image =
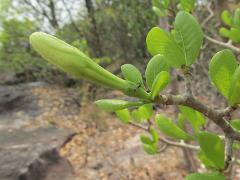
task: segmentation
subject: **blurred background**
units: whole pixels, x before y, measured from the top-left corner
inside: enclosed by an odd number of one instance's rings
[[[116,75],[121,76],[120,65],[128,63],[133,64],[140,69],[143,75],[147,63],[151,57],[147,50],[145,41],[147,33],[152,27],[157,26],[167,30],[171,29],[176,14],[180,8],[178,0],[172,0],[166,16],[160,17],[152,10],[152,0],[0,0],[0,140],[1,144],[0,159],[0,177],[14,176],[14,172],[26,167],[23,162],[32,162],[35,170],[35,156],[31,153],[37,151],[39,158],[44,156],[45,165],[41,165],[41,170],[33,171],[25,170],[23,174],[33,180],[37,176],[46,179],[87,179],[91,180],[104,179],[157,179],[162,180],[181,179],[190,172],[203,168],[195,157],[197,153],[170,146],[165,148],[159,155],[151,156],[143,152],[139,139],[140,129],[121,124],[113,114],[103,112],[95,107],[93,102],[98,99],[119,97],[123,94],[72,77],[46,62],[32,49],[29,43],[29,35],[36,31],[42,31],[56,36],[81,50],[96,62]],[[194,66],[194,94],[209,106],[224,107],[225,102],[212,86],[208,78],[208,65],[212,56],[224,47],[205,39],[197,62]],[[240,2],[236,0],[198,0],[193,13],[200,23],[205,34],[219,41],[228,42],[219,35],[219,27],[223,26],[220,16],[223,9],[231,12],[240,7]],[[180,72],[173,71],[173,84],[166,91],[175,94],[183,90],[183,78]],[[156,107],[156,112],[161,112],[175,118],[178,110],[172,107]],[[21,149],[16,148],[7,157],[3,147],[15,147],[14,144]],[[235,170],[234,178],[240,179],[240,171]],[[217,129],[214,125],[210,123],[210,128]],[[2,166],[9,161],[13,164]],[[52,162],[53,157],[59,161]],[[234,43],[235,47],[240,44]],[[26,148],[24,144],[30,145]]]

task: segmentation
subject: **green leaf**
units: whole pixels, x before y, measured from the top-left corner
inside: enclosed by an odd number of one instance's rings
[[[240,29],[240,9],[238,9],[240,8],[236,9],[234,14],[233,21],[233,27],[238,28],[236,29]]]
[[[153,142],[156,142],[154,143],[158,142],[158,135],[157,131],[153,128],[150,128],[150,132],[152,136]]]
[[[150,145],[154,143],[154,142],[151,138],[147,136],[142,134],[141,136],[140,134],[140,139],[143,144],[150,144]]]
[[[190,14],[182,11],[177,14],[174,24],[175,32],[175,39],[177,42],[181,47],[184,54],[184,59],[185,65],[190,65],[194,63],[197,58],[200,49],[202,44],[203,38],[203,33],[200,26],[195,18]]]
[[[236,28],[232,28],[230,29],[230,33],[229,37],[230,37],[232,41],[237,43],[240,42],[240,30]]]
[[[220,93],[226,98],[228,99],[228,96],[231,83],[232,77],[238,65],[235,57],[231,50],[226,50],[228,49],[224,50],[223,50],[214,55],[210,63],[209,68],[209,73],[211,80]]]
[[[235,120],[231,120],[230,123],[232,127],[239,131],[240,131],[240,119],[233,119]]]
[[[216,167],[220,169],[223,169],[224,167],[224,145],[221,139],[216,135],[212,133],[206,132],[202,132],[200,133],[199,134],[198,139],[201,149],[207,158],[208,159],[212,162],[213,162]]]
[[[95,101],[95,104],[101,109],[107,111],[112,112],[128,108],[130,107],[139,106],[143,104],[142,102],[131,102],[122,100],[110,99],[105,99],[101,100]]]
[[[149,137],[145,135],[140,135],[140,139],[143,144],[151,144],[159,142],[158,141],[158,134],[156,130],[152,128],[150,128],[150,131],[152,138]]]
[[[155,6],[153,6],[152,9],[157,16],[162,17],[167,16],[167,10],[162,10]]]
[[[133,120],[139,123],[145,122],[143,121],[146,120],[138,110],[138,109],[135,110],[133,110],[131,114],[131,115],[133,118]]]
[[[158,115],[156,118],[156,123],[161,131],[166,135],[175,139],[192,140],[193,140],[193,137],[185,132],[176,125],[169,119],[161,115]]]
[[[115,112],[117,116],[121,122],[126,124],[130,122],[131,118],[130,113],[128,109],[122,109],[124,110],[119,110]]]
[[[196,1],[197,0],[180,0],[180,4],[183,10],[189,12],[191,12],[194,8]]]
[[[150,155],[153,155],[157,153],[157,144],[155,143],[151,144],[143,144],[143,147],[145,152]]]
[[[201,151],[198,153],[198,157],[205,166],[205,167],[210,168],[214,168],[215,166],[215,164],[208,159],[205,154]]]
[[[204,125],[206,121],[202,113],[199,112],[189,107],[183,106],[179,106],[180,112],[181,110],[182,116],[183,114],[185,118],[188,119],[192,126],[196,134],[197,133],[199,132],[199,128],[203,125]]]
[[[151,94],[152,99],[154,99],[161,91],[165,89],[165,87],[169,84],[170,80],[170,76],[168,72],[167,71],[163,71],[159,73],[156,77],[152,85]]]
[[[139,85],[143,87],[143,82],[141,74],[139,70],[134,66],[130,64],[125,64],[121,66],[121,70],[123,75],[126,80],[130,81]]]
[[[155,56],[151,59],[147,65],[145,73],[146,81],[147,84],[149,89],[153,88],[152,87],[153,82],[156,77],[158,74],[159,73],[163,71],[169,71],[169,65],[167,63],[165,58],[161,55],[157,55]]]
[[[166,59],[168,64],[174,67],[178,68],[185,64],[185,59],[184,54],[181,48],[175,41],[171,34],[157,27],[155,27],[151,29],[147,36],[146,41],[148,49],[149,52],[154,56],[158,54],[159,54],[163,55]]]
[[[223,175],[218,172],[215,172],[211,173],[194,173],[189,175],[184,179],[187,180],[225,180],[225,179],[224,175]]]
[[[143,118],[145,120],[150,119],[153,114],[153,105],[151,104],[147,104],[143,105],[138,108],[138,112],[141,114],[141,118]]]
[[[223,37],[229,38],[230,34],[230,31],[227,29],[223,27],[222,26],[219,30],[219,34]]]
[[[230,12],[226,10],[224,10],[221,14],[221,18],[224,23],[229,26],[232,26],[232,18]]]
[[[234,73],[232,79],[229,91],[229,101],[231,105],[238,104],[240,103],[240,66],[239,66]]]
[[[180,113],[178,115],[178,119],[177,123],[178,127],[179,127],[184,130],[185,126],[186,119],[184,115]]]

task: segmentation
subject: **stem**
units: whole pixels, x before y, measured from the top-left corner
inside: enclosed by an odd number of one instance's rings
[[[236,52],[240,53],[240,48],[237,47],[232,45],[231,42],[225,43],[212,38],[206,35],[205,34],[205,38],[209,41],[213,43],[224,47],[229,48]]]
[[[163,137],[160,137],[159,135],[159,141],[160,141],[168,145],[174,146],[178,147],[185,148],[193,150],[198,150],[201,148],[198,146],[196,146],[184,143],[185,142],[177,142],[169,140]],[[137,128],[145,131],[150,133],[148,127],[145,127],[138,124],[136,124],[132,122],[128,123],[132,126],[136,127]]]
[[[218,111],[220,110],[215,110],[205,105],[199,101],[194,97],[184,96],[177,95],[177,96],[168,94],[170,95],[161,95],[157,98],[155,99],[155,103],[159,104],[168,105],[183,105],[194,109],[202,113],[220,127],[224,133],[225,133],[226,137],[231,138],[235,140],[240,141],[240,133],[236,132],[230,125],[227,121],[226,122],[222,113],[218,113],[224,111],[224,110]]]

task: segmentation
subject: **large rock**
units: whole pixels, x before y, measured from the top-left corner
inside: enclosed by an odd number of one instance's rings
[[[72,138],[74,134],[72,131],[64,129],[59,129],[50,127],[48,128],[40,128],[36,130],[32,131],[27,131],[19,130],[9,131],[5,130],[0,132],[0,179],[3,180],[65,180],[69,180],[73,179],[72,169],[68,161],[59,156],[58,151],[62,146]]]

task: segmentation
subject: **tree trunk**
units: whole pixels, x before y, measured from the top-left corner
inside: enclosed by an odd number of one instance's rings
[[[91,28],[91,32],[93,36],[93,41],[88,43],[90,43],[90,46],[92,46],[94,50],[94,56],[98,57],[102,57],[103,55],[101,44],[99,33],[96,20],[95,17],[95,11],[94,9],[92,0],[85,0],[86,6],[88,12],[88,16],[91,22],[92,27]]]

